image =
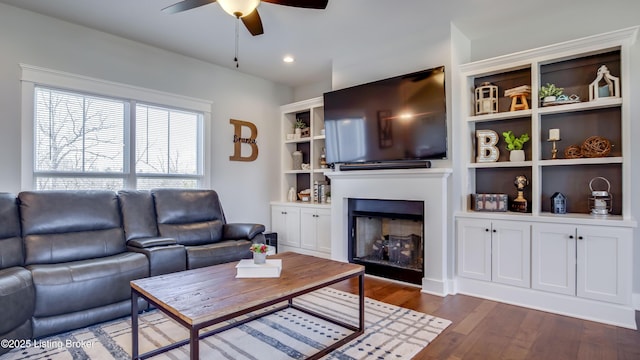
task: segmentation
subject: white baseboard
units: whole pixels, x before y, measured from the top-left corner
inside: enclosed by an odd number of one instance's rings
[[[640,298],[634,293],[634,304],[622,305],[559,294],[545,292],[527,288],[522,288],[466,278],[458,278],[456,282],[456,289],[458,293],[474,296],[496,301],[578,318],[637,330],[634,306],[637,310],[637,303]]]
[[[632,296],[632,304],[634,308],[636,311],[640,311],[640,293],[633,293]]]

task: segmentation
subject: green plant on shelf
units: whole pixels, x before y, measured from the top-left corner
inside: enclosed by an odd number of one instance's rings
[[[522,150],[523,146],[526,142],[530,140],[528,133],[523,134],[519,137],[515,136],[512,131],[507,131],[502,133],[504,139],[507,144],[507,150],[511,151],[514,150]]]
[[[544,86],[541,86],[539,92],[539,97],[542,99],[546,97],[554,96],[555,97],[559,96],[563,94],[564,88],[561,88],[557,87],[553,84],[548,83]]]
[[[297,119],[296,123],[294,124],[294,128],[303,129],[308,127],[306,123],[302,120],[301,119]]]

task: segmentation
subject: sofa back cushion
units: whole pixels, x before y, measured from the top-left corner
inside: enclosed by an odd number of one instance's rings
[[[160,236],[174,238],[181,245],[198,245],[214,243],[222,239],[223,226],[225,222],[223,211],[217,193],[212,190],[174,189],[155,189],[151,191],[154,199],[158,228]]]
[[[157,237],[158,233],[153,198],[149,191],[139,190],[120,190],[118,194],[126,240],[153,237]]]
[[[22,265],[24,260],[20,226],[18,206],[16,196],[8,193],[0,193],[0,269]]]
[[[109,256],[120,253],[126,250],[117,197],[115,192],[109,191],[27,191],[19,194],[22,231],[25,247],[25,264],[57,263]]]

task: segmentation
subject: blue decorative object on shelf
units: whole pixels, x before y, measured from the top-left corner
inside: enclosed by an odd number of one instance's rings
[[[552,213],[559,214],[565,214],[567,209],[567,199],[565,195],[559,192],[555,192],[551,197],[551,209]]]

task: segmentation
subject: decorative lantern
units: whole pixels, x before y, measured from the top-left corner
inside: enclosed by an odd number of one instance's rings
[[[589,199],[589,207],[591,215],[607,215],[611,212],[612,206],[612,197],[610,193],[610,182],[606,178],[602,177],[596,177],[590,180],[589,185],[591,192]],[[603,180],[607,185],[607,190],[594,190],[593,186],[593,182],[598,179]]]
[[[498,86],[493,85],[489,82],[485,82],[475,89],[475,95],[476,115],[485,114],[498,113]]]
[[[620,89],[619,78],[614,76],[610,74],[609,70],[606,65],[602,65],[597,71],[597,75],[595,80],[589,85],[589,95],[590,101],[594,101],[606,97],[620,97]]]

